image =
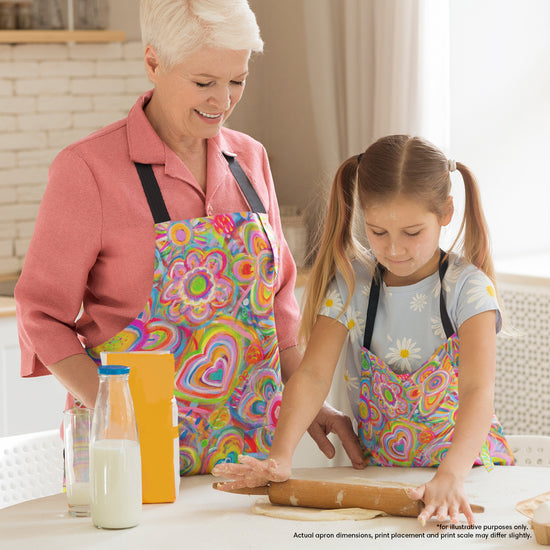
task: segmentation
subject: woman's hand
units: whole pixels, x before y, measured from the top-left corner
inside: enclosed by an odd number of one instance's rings
[[[331,406],[326,401],[314,420],[308,429],[308,433],[316,443],[321,451],[330,459],[334,457],[335,453],[335,448],[327,436],[330,433],[335,433],[339,438],[346,453],[355,469],[363,469],[366,465],[358,437],[353,428],[351,419],[346,415]]]
[[[286,481],[291,476],[291,463],[281,459],[269,458],[266,460],[259,460],[250,456],[242,455],[238,457],[239,463],[222,463],[215,466],[212,471],[212,475],[216,476],[232,478],[234,480],[218,484],[217,489],[229,491],[236,489],[258,487],[266,485],[271,481],[278,482]]]
[[[459,524],[459,514],[464,513],[469,525],[473,525],[475,521],[469,502],[464,490],[463,481],[455,475],[439,471],[434,476],[431,481],[421,486],[414,489],[408,489],[407,493],[409,497],[415,500],[422,500],[425,506],[418,518],[422,525],[425,525],[426,521],[433,517],[440,521],[444,521],[449,517],[452,524]]]

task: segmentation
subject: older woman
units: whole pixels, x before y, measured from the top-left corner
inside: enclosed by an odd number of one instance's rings
[[[23,376],[37,376],[53,373],[69,391],[69,398],[93,408],[98,387],[97,364],[100,351],[167,350],[176,358],[175,392],[179,411],[181,473],[207,473],[220,460],[234,459],[242,453],[264,456],[269,447],[281,397],[281,376],[286,381],[299,362],[295,336],[299,311],[293,292],[296,268],[283,236],[273,183],[264,147],[249,136],[222,127],[243,94],[251,52],[261,52],[263,45],[253,13],[245,0],[141,0],[141,15],[145,68],[155,88],[139,98],[127,117],[67,147],[54,161],[21,278],[16,288]],[[362,459],[347,419],[327,406],[312,429],[322,449],[331,454],[325,432],[337,431],[357,465]]]

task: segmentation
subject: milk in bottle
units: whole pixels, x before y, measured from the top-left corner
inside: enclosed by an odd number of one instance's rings
[[[133,404],[128,384],[129,367],[115,365],[99,367],[100,383],[92,427],[90,450],[91,513],[93,524],[98,528],[118,529],[132,527],[139,523],[142,505],[141,482],[141,462],[137,428]]]

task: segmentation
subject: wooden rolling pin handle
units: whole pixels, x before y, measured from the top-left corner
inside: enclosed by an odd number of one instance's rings
[[[470,504],[470,507],[473,513],[481,513],[485,512],[485,508],[483,506],[474,504]]]
[[[232,489],[226,492],[247,495],[268,495],[271,503],[290,506],[299,506],[326,509],[348,508],[352,507],[378,509],[392,515],[411,517],[417,517],[424,507],[423,501],[410,499],[404,489],[386,487],[339,484],[328,482],[291,479],[285,482],[272,483],[268,486],[251,488]],[[473,513],[482,513],[486,510],[482,505],[470,504]],[[212,485],[214,489],[223,491],[224,482],[216,482]]]
[[[409,517],[417,517],[425,506],[421,500],[412,500],[407,494],[405,488],[389,487],[370,485],[357,485],[315,481],[291,479],[281,483],[270,483],[268,494],[271,503],[293,506],[300,506],[327,509],[350,508],[354,507],[368,509],[380,510],[390,515]],[[471,508],[473,512],[483,512],[484,508],[472,503]]]
[[[272,483],[269,487],[269,498],[272,503],[293,506],[299,506],[324,509],[357,508],[380,510],[390,515],[410,517],[418,516],[423,506],[421,501],[412,500],[408,497],[404,488],[385,487],[372,485],[346,484],[330,482],[291,479],[281,483]]]

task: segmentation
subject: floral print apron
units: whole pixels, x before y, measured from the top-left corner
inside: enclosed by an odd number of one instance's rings
[[[100,351],[167,351],[174,354],[176,366],[174,392],[177,403],[180,440],[180,475],[207,473],[220,461],[236,462],[238,455],[244,453],[264,459],[270,447],[281,401],[281,384],[279,354],[273,310],[279,255],[277,242],[260,199],[234,157],[224,154],[231,170],[249,203],[252,211],[218,215],[171,222],[151,166],[135,163],[154,219],[156,235],[154,279],[151,294],[142,312],[127,327],[103,344],[88,350],[89,355],[99,364]]]
[[[372,279],[362,354],[362,367],[359,410],[359,438],[369,464],[384,466],[401,466],[428,467],[440,465],[451,443],[458,404],[459,341],[447,313],[442,289],[440,293],[440,313],[447,340],[420,369],[412,373],[397,374],[379,358],[369,351],[372,336],[382,277],[382,268],[378,265],[377,273]],[[493,415],[490,431],[475,464],[483,464],[489,471],[495,464],[504,465],[513,464],[513,457],[497,418]],[[442,283],[448,264],[445,255],[441,250],[439,273]]]

